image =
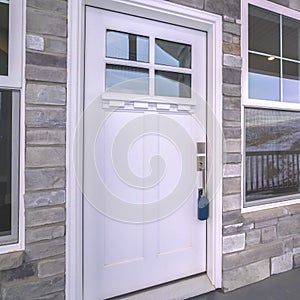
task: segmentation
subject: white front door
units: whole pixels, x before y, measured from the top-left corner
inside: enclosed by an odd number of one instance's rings
[[[84,280],[84,300],[104,299],[128,293],[206,271],[206,221],[197,220],[197,193],[202,184],[201,175],[196,169],[197,142],[206,143],[206,33],[169,24],[118,13],[87,7],[86,14],[84,116],[84,157],[83,168],[84,246],[83,250]]]

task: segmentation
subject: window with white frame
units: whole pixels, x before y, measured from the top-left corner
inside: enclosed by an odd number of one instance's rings
[[[262,7],[256,5],[257,1],[250,1],[247,8],[248,30],[248,97],[244,102],[245,137],[244,182],[245,206],[257,205],[271,202],[292,200],[300,197],[300,68],[300,14],[294,13],[289,14],[289,9],[280,10],[280,6],[276,6],[279,10],[274,9],[267,4]]]
[[[19,109],[22,69],[22,1],[18,0],[0,0],[0,245],[6,245],[18,242],[19,230]]]

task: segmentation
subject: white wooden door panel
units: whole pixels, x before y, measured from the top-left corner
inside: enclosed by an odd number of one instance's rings
[[[94,146],[93,157],[98,174],[107,189],[94,197],[106,205],[112,205],[110,201],[111,194],[130,204],[145,205],[156,203],[169,196],[180,182],[185,160],[181,157],[178,144],[166,134],[164,126],[166,118],[172,120],[177,128],[183,128],[193,142],[194,148],[187,144],[186,152],[192,161],[196,161],[196,142],[206,142],[205,122],[206,108],[205,104],[206,84],[206,34],[202,32],[92,8],[87,8],[86,21],[85,92],[85,108],[97,101],[95,109],[104,110],[107,117],[100,127],[94,145],[84,143],[84,150]],[[84,211],[84,299],[92,300],[109,298],[203,272],[206,270],[206,222],[200,222],[197,218],[197,189],[200,185],[196,183],[186,199],[182,199],[180,207],[161,218],[163,206],[155,206],[157,218],[150,222],[136,224],[105,215],[97,209],[92,201],[84,197],[83,201]],[[167,97],[166,103],[155,104],[156,109],[149,109],[152,100],[134,103],[124,93],[118,96],[124,100],[118,102],[116,98],[109,100],[99,97],[105,93],[105,66],[110,60],[105,58],[106,29],[141,35],[149,37],[149,63],[141,66],[149,69],[149,76],[154,75],[154,47],[155,37],[181,43],[192,44],[192,56],[193,67],[190,72],[192,77],[192,88],[204,101],[196,103],[186,111],[178,109],[172,110],[174,103]],[[134,139],[130,131],[126,132],[128,125],[139,120],[137,129],[141,134]],[[84,183],[89,180],[89,168],[84,164]],[[84,133],[89,132],[94,123],[90,120],[85,124]],[[116,168],[121,163],[129,170],[125,175]],[[204,121],[200,126],[194,114],[201,112]],[[113,154],[116,145],[125,145],[123,149],[117,148],[118,157]],[[150,80],[150,94],[154,91],[155,81]],[[191,180],[196,177],[196,163],[191,175]],[[128,62],[139,68],[139,62]],[[148,95],[148,99],[157,99],[153,95]],[[113,105],[122,107],[117,109],[110,109]],[[160,157],[164,160],[153,160],[156,156]],[[124,144],[115,143],[121,138]],[[153,116],[151,125],[148,116]],[[84,155],[84,161],[91,158]],[[170,68],[175,72],[179,70]]]

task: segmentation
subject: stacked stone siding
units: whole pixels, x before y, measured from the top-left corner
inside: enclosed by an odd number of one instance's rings
[[[25,209],[25,232],[26,240],[25,251],[0,255],[0,299],[6,300],[13,299],[31,300],[36,299],[59,300],[64,299],[65,279],[65,180],[66,142],[65,138],[66,122],[67,41],[67,2],[62,0],[45,1],[41,0],[26,0],[26,41],[25,124],[20,125],[26,127],[25,150],[25,193],[24,197]]]

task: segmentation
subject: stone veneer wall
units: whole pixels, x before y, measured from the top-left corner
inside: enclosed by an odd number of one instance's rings
[[[26,69],[26,158],[25,184],[26,188],[25,198],[26,216],[26,251],[0,255],[0,300],[14,299],[31,300],[35,299],[59,300],[64,299],[65,273],[65,138],[66,112],[66,70],[67,16],[67,2],[63,0],[27,0]],[[223,16],[223,127],[227,145],[227,152],[224,158],[223,199],[223,288],[227,291],[264,279],[271,275],[289,270],[300,265],[300,205],[296,205],[253,213],[241,214],[241,89],[240,16],[240,0],[170,0],[174,2],[218,14]],[[272,0],[289,8],[300,10],[300,2],[296,0]]]
[[[67,54],[67,1],[59,0],[46,1],[42,0],[26,0],[26,71],[25,124],[26,128],[25,197],[26,248],[24,252],[18,252],[0,255],[0,299],[7,300],[31,300],[35,299],[46,300],[64,300],[65,274],[65,153],[66,106]]]
[[[222,15],[223,20],[223,128],[226,141],[226,152],[224,156],[223,193],[223,290],[228,291],[259,281],[277,273],[284,272],[300,265],[300,205],[296,205],[245,214],[241,214],[241,88],[241,63],[242,63],[240,42],[241,36],[241,10],[240,5],[243,0],[170,0],[172,2],[190,6],[199,9]],[[270,0],[273,2],[300,11],[300,0]]]

